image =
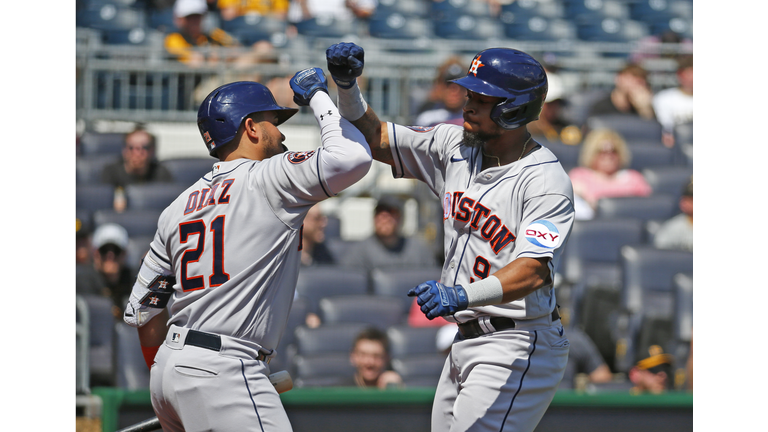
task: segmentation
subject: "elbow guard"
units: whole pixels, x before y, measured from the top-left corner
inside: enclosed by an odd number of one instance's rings
[[[124,312],[124,322],[134,327],[141,327],[158,314],[166,307],[173,293],[176,280],[173,274],[159,266],[148,256],[143,262]]]

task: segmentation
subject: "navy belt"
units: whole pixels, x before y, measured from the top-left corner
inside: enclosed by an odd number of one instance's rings
[[[221,338],[219,335],[192,330],[191,329],[187,331],[187,335],[185,341],[185,345],[189,345],[211,350],[219,352],[221,349]],[[260,353],[256,360],[263,361],[268,360],[268,354]]]
[[[458,331],[461,335],[463,339],[471,339],[489,333],[479,323],[477,319],[476,319],[458,324]],[[516,328],[516,324],[514,320],[510,318],[500,317],[490,317],[489,319],[490,323],[496,331],[508,330]],[[556,307],[553,311],[551,315],[553,321],[560,319],[558,307]]]

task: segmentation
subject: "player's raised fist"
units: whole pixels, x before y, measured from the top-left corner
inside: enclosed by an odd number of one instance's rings
[[[331,46],[326,50],[327,66],[330,73],[333,79],[339,87],[347,89],[353,86],[357,77],[362,74],[364,65],[364,52],[363,48],[353,43],[339,43]]]
[[[442,316],[452,315],[458,311],[467,309],[468,305],[467,295],[465,290],[460,284],[454,287],[446,286],[439,282],[432,280],[421,284],[410,290],[407,295],[416,297],[417,303],[421,308],[421,310],[429,320]]]
[[[328,94],[327,84],[327,80],[321,68],[309,68],[298,72],[291,78],[290,85],[294,93],[294,102],[300,106],[308,106],[311,99],[317,91],[322,91]]]

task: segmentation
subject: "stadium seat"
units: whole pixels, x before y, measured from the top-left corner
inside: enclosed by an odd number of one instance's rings
[[[162,210],[169,206],[180,194],[190,186],[189,184],[173,182],[165,183],[154,183],[133,184],[125,186],[125,193],[128,209],[137,210]]]
[[[483,18],[490,18],[493,16],[489,4],[486,2],[471,0],[447,0],[443,1],[434,1],[430,2],[430,15],[433,20],[442,20],[457,16],[466,15]]]
[[[629,149],[632,155],[629,167],[638,171],[642,171],[649,168],[658,168],[682,164],[678,161],[676,149],[666,147],[658,143],[649,143],[645,144],[630,145]]]
[[[615,114],[611,115],[607,114],[588,117],[586,121],[587,129],[592,130],[605,128],[613,130],[620,134],[630,146],[634,141],[643,142],[656,142],[661,143],[662,133],[662,129],[661,125],[658,121],[646,119],[635,115]]]
[[[407,292],[412,288],[428,280],[440,280],[441,274],[441,267],[436,266],[432,268],[426,267],[398,267],[397,269],[383,268],[376,268],[371,271],[371,279],[373,295],[394,297],[402,301],[404,311],[409,309],[414,298],[407,296]]]
[[[270,365],[273,371],[280,370],[287,370],[290,366],[292,358],[296,353],[295,341],[296,341],[295,333],[298,328],[306,325],[306,318],[309,311],[309,303],[307,299],[300,297],[294,299],[289,315],[285,330],[279,344],[276,348],[276,356],[271,360]]]
[[[431,21],[427,18],[423,18],[416,16],[409,16],[399,12],[376,12],[368,21],[368,29],[370,36],[383,39],[404,39],[413,40],[430,36],[433,31]]]
[[[104,167],[109,164],[116,161],[119,156],[108,154],[95,154],[91,155],[82,155],[76,157],[76,181],[78,185],[83,184],[97,184],[101,183],[101,177]]]
[[[84,132],[79,139],[80,153],[85,156],[107,154],[117,156],[121,156],[125,141],[125,133],[116,133]]]
[[[621,252],[623,283],[620,299],[620,308],[622,317],[618,322],[615,333],[619,348],[616,363],[617,370],[625,371],[638,360],[637,355],[645,351],[648,346],[656,344],[667,347],[673,338],[673,322],[675,311],[675,291],[674,278],[678,273],[693,274],[693,256],[691,252],[658,249],[651,246],[624,246]]]
[[[150,372],[143,357],[139,340],[137,329],[120,321],[115,324],[116,346],[116,367],[117,375],[116,380],[118,388],[130,391],[148,389],[149,385]]]
[[[162,210],[151,209],[137,210],[128,209],[122,212],[117,212],[111,209],[101,210],[95,212],[93,218],[95,226],[110,222],[119,224],[125,228],[128,233],[129,237],[149,236],[153,236],[157,230],[158,219]]]
[[[335,38],[343,38],[352,35],[356,35],[358,30],[356,21],[346,21],[338,19],[330,15],[319,15],[319,16],[295,23],[296,28],[299,34],[308,37]]]
[[[665,220],[677,214],[678,202],[674,195],[666,194],[653,194],[653,195],[642,197],[621,197],[603,198],[598,201],[596,211],[596,217],[601,219],[620,218],[634,218],[644,222],[650,220]]]
[[[436,387],[447,357],[441,353],[432,353],[391,359],[392,369],[399,374],[403,380],[403,384],[407,387]]]
[[[417,355],[430,354],[437,354],[436,338],[440,327],[435,326],[419,327],[415,327],[405,324],[398,324],[390,327],[386,330],[390,345],[390,357],[394,359]]]
[[[578,39],[587,42],[603,42],[626,43],[631,43],[649,35],[650,31],[648,27],[645,23],[631,20],[611,18],[605,18],[599,21],[590,21],[577,23],[577,33]]]
[[[619,288],[621,284],[620,251],[623,246],[628,245],[645,243],[644,225],[642,220],[630,217],[621,218],[601,218],[589,220],[579,220],[574,222],[564,253],[560,267],[562,275],[568,283],[590,286],[606,286]]]
[[[150,244],[154,237],[154,234],[150,235],[146,235],[129,237],[128,246],[126,252],[126,265],[134,271],[138,272],[144,255],[149,251]]]
[[[175,182],[189,186],[205,175],[211,172],[213,166],[216,161],[214,158],[202,157],[182,157],[178,158],[164,159],[161,164],[166,167],[171,173]]]
[[[420,0],[379,0],[376,7],[373,17],[380,13],[388,14],[391,13],[398,13],[407,16],[425,18],[429,17],[429,13],[430,9],[428,3]]]
[[[450,15],[441,19],[434,20],[433,23],[435,36],[445,39],[456,40],[482,40],[499,39],[503,37],[504,33],[504,29],[500,21],[491,17],[480,17],[467,14],[461,15]]]
[[[110,298],[99,295],[84,295],[83,297],[88,307],[89,327],[88,331],[89,339],[89,360],[88,360],[90,375],[89,381],[91,386],[113,386],[115,382],[115,365],[114,361],[115,339],[114,329],[115,319],[112,313],[112,302]]]
[[[154,8],[150,9],[148,19],[148,26],[163,33],[170,33],[177,30],[173,15],[173,7],[165,7],[167,8],[158,9]]]
[[[664,21],[656,21],[649,24],[651,34],[662,34],[669,31],[676,33],[682,37],[689,39],[693,38],[693,22],[692,18],[673,17]]]
[[[150,44],[152,40],[150,37],[149,30],[141,25],[133,28],[123,29],[108,29],[102,30],[103,42],[109,45],[145,46]]]
[[[332,353],[349,355],[352,349],[354,341],[358,334],[369,326],[364,323],[323,323],[319,327],[311,328],[304,325],[297,326],[294,332],[293,341],[295,354],[307,357],[315,356],[321,354],[328,354]]]
[[[128,7],[118,4],[106,3],[108,4],[99,4],[89,5],[81,9],[76,12],[76,26],[102,30],[129,29],[142,26],[146,18],[143,10]]]
[[[568,145],[558,141],[549,141],[542,137],[535,137],[535,140],[551,151],[558,159],[563,167],[567,172],[569,168],[574,167],[578,165],[579,154],[582,146],[574,145]]]
[[[600,22],[605,19],[610,19],[623,20],[630,17],[629,9],[624,1],[600,0],[564,0],[563,3],[565,16],[577,23],[591,23]]]
[[[673,318],[673,342],[671,346],[667,347],[667,351],[673,354],[679,367],[683,366],[689,354],[692,339],[693,319],[693,274],[681,273],[674,276],[673,280],[675,293],[675,312]]]
[[[76,188],[76,209],[84,210],[93,213],[101,210],[112,209],[114,204],[114,189],[111,185],[103,184],[79,184]]]
[[[349,381],[350,377],[353,377],[356,371],[350,362],[348,353],[335,353],[329,354],[310,356],[297,355],[294,359],[292,367],[294,379],[295,388],[320,387],[334,387],[342,385]]]
[[[692,18],[692,1],[686,0],[677,1],[675,0],[635,0],[629,3],[629,12],[632,19],[649,23],[669,20],[676,17],[685,18]]]
[[[245,46],[249,46],[259,41],[277,41],[282,40],[281,35],[284,36],[287,28],[287,21],[253,13],[238,16],[230,20],[221,20],[221,28],[228,33],[237,39]]]
[[[682,166],[675,165],[669,166],[650,167],[643,170],[642,173],[646,180],[652,188],[654,194],[668,194],[679,198],[684,188],[693,174],[693,168],[689,166]]]
[[[407,310],[402,307],[403,303],[400,299],[386,296],[364,295],[348,295],[323,298],[319,303],[320,321],[327,324],[334,323],[362,323],[373,326],[383,330],[393,325],[404,323],[407,317]]]
[[[521,17],[514,15],[502,16],[501,22],[503,23],[504,35],[508,38],[519,40],[546,41],[573,40],[576,36],[576,27],[572,22],[558,18],[551,18],[538,16],[526,17]]]
[[[308,299],[310,303],[311,312],[319,313],[319,303],[322,298],[342,295],[367,294],[369,290],[368,272],[363,269],[356,269],[333,266],[304,267],[300,270],[296,287],[297,294]]]
[[[90,322],[88,305],[84,297],[80,295],[76,295],[76,394],[86,394],[90,392],[89,359],[89,348],[90,344],[89,339],[89,328]]]
[[[327,224],[324,231],[326,239],[336,239],[341,240],[341,220],[338,216],[327,215]],[[339,254],[335,256],[340,256]]]
[[[693,122],[681,124],[676,126],[673,133],[675,138],[675,144],[693,144]]]
[[[518,0],[517,1],[505,2],[500,6],[499,17],[502,22],[516,22],[521,23],[528,19],[533,17],[554,18],[564,18],[566,15],[562,2],[558,1]]]

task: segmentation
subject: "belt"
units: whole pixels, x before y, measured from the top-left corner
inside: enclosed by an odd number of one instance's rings
[[[496,331],[513,329],[517,326],[514,319],[502,317],[490,317],[488,320],[490,323],[494,330],[489,329],[481,325],[478,319],[471,320],[464,323],[458,324],[458,331],[461,335],[463,339],[469,339],[473,338]],[[560,319],[559,309],[556,307],[551,314],[552,322]]]
[[[187,335],[185,341],[185,345],[189,345],[211,350],[219,352],[221,349],[221,337],[216,334],[202,332],[191,329],[187,331]],[[267,363],[269,363],[268,355],[260,352],[256,360],[263,361],[267,360]]]

